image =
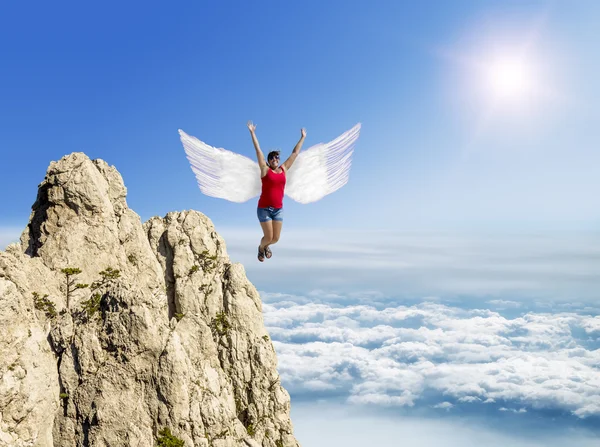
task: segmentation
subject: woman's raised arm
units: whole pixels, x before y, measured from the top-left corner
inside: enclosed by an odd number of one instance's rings
[[[261,169],[267,166],[264,156],[260,148],[258,140],[255,133],[256,126],[251,122],[253,121],[248,121],[247,126],[251,134],[253,143],[256,151],[256,154],[259,166],[261,167]]]
[[[294,148],[292,153],[289,157],[283,164],[282,166],[285,170],[287,172],[294,162],[298,155],[300,151],[306,136],[306,131],[303,127],[301,130],[301,137],[300,139]]]

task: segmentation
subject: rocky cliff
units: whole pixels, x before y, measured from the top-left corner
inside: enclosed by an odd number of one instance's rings
[[[0,446],[136,446],[175,445],[215,447],[238,446],[288,447],[298,445],[291,428],[289,395],[280,384],[275,351],[263,323],[260,296],[245,275],[243,265],[230,263],[224,242],[207,217],[197,211],[173,212],[162,218],[155,217],[143,224],[138,215],[127,207],[125,186],[119,172],[102,160],[90,160],[85,154],[75,153],[51,164],[39,188],[28,225],[17,244],[11,244],[0,256]]]

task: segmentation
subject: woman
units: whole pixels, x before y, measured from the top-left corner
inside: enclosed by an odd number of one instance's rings
[[[272,254],[269,246],[274,244],[279,240],[283,222],[283,199],[287,172],[294,162],[300,151],[306,135],[306,130],[301,128],[301,137],[290,156],[284,163],[280,165],[279,151],[269,151],[266,162],[259,145],[255,132],[256,127],[250,120],[247,125],[252,137],[261,173],[262,189],[257,208],[257,215],[264,234],[258,249],[258,261],[263,262],[265,258],[271,258]]]

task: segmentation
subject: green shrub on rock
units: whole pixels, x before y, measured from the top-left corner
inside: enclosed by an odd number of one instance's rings
[[[231,327],[226,315],[224,312],[216,313],[216,317],[212,321],[211,328],[220,336],[227,335]]]
[[[171,433],[169,428],[165,427],[159,432],[159,436],[157,440],[158,447],[185,447],[184,441],[176,437]]]
[[[47,294],[42,297],[37,292],[33,292],[34,303],[34,307],[38,310],[40,310],[44,312],[48,318],[53,318],[57,315],[54,303],[47,298],[48,296]]]
[[[81,303],[83,307],[84,312],[86,313],[88,318],[91,318],[94,314],[100,310],[101,297],[101,293],[96,293],[92,296],[87,300],[86,300]]]

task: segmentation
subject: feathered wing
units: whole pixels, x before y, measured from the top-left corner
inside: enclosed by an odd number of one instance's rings
[[[287,174],[287,178],[285,190],[286,195],[296,201],[304,204],[317,201],[337,190],[348,182],[354,146],[359,136],[361,124],[359,123],[329,143],[320,143],[300,153]]]
[[[257,163],[246,157],[221,148],[214,148],[179,129],[179,133],[188,160],[195,175],[201,191],[206,195],[224,199],[229,201],[241,203],[259,195],[261,191],[260,169]]]

